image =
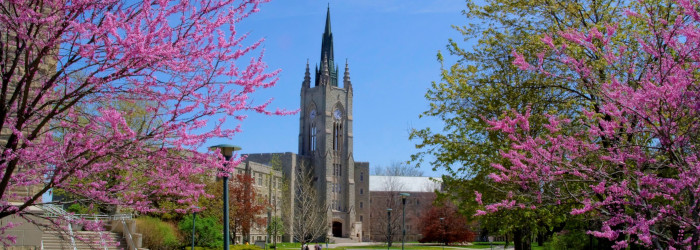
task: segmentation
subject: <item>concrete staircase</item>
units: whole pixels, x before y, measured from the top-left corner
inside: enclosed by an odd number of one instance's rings
[[[43,250],[74,250],[72,242],[75,242],[75,249],[85,250],[92,249],[100,249],[109,250],[126,249],[126,243],[123,238],[119,234],[112,232],[77,231],[74,232],[75,236],[74,241],[72,241],[70,236],[68,232],[56,231],[45,231],[42,236]]]

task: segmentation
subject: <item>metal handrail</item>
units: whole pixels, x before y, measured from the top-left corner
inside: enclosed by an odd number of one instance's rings
[[[77,247],[76,247],[74,234],[72,228],[72,224],[69,220],[68,222],[68,226],[71,242],[71,244],[74,250],[77,250]]]
[[[72,214],[71,216],[75,218],[79,218],[91,220],[129,220],[133,219],[133,214],[116,214],[112,215],[92,214]],[[60,207],[50,204],[45,204],[40,206],[47,212],[43,216],[50,217],[63,217],[71,214]]]
[[[128,246],[130,250],[136,250],[136,247],[133,241],[133,239],[129,229],[125,220],[121,220],[123,226],[125,237],[127,240],[127,248]]]

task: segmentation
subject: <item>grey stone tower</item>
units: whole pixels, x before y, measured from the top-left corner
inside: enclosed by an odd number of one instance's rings
[[[353,95],[348,66],[346,61],[342,87],[338,85],[338,67],[334,62],[333,39],[330,20],[330,10],[328,9],[322,41],[320,64],[315,71],[315,82],[312,87],[308,59],[304,78],[301,88],[301,105],[299,143],[298,154],[309,162],[309,167],[313,168],[315,184],[319,194],[322,198],[321,205],[328,208],[329,234],[335,237],[355,238],[362,233],[362,223],[356,220],[355,175],[355,164],[353,156],[353,132],[352,100]]]

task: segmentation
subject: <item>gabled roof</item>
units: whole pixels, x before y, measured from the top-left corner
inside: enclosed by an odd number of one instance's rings
[[[369,187],[370,191],[389,191],[412,192],[433,192],[441,189],[441,178],[437,177],[426,177],[404,176],[376,176],[374,175],[369,177]]]

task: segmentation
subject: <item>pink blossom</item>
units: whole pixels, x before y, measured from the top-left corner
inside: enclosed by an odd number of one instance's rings
[[[155,5],[145,2],[97,1],[12,1],[2,4],[15,11],[0,17],[0,26],[17,37],[4,48],[18,48],[24,43],[36,46],[18,59],[18,65],[32,65],[31,61],[58,62],[51,71],[36,67],[11,69],[12,88],[31,90],[13,101],[7,99],[2,131],[7,131],[8,143],[3,145],[0,158],[1,178],[9,184],[0,188],[0,209],[6,212],[1,216],[22,215],[48,188],[58,188],[96,202],[129,208],[139,212],[158,212],[153,200],[182,203],[181,213],[206,194],[195,176],[212,177],[220,170],[232,171],[241,159],[235,158],[225,164],[216,152],[206,150],[206,143],[213,138],[231,138],[240,131],[240,125],[227,120],[231,116],[242,121],[247,111],[271,115],[286,115],[295,113],[283,110],[269,111],[270,101],[252,105],[249,96],[257,90],[275,85],[278,71],[269,71],[262,59],[261,40],[249,42],[246,36],[236,33],[236,24],[257,10],[259,5],[267,1],[208,0],[196,3],[164,0]],[[26,188],[31,186],[47,187],[29,197],[21,197],[7,190]],[[9,205],[5,200],[23,200],[21,205]],[[10,238],[1,233],[0,241],[6,244]],[[253,53],[249,61],[242,58]],[[37,12],[40,7],[51,11]],[[44,50],[50,53],[32,53]],[[2,53],[11,57],[15,53]]]
[[[617,31],[629,23],[604,24],[605,30],[598,30],[602,26],[593,27],[588,30],[569,30],[554,34],[542,34],[541,42],[546,45],[544,50],[529,53],[538,55],[539,68],[535,69],[527,63],[523,55],[512,49],[513,65],[524,71],[535,71],[542,76],[560,81],[562,86],[572,86],[591,99],[580,102],[580,113],[571,115],[569,110],[548,110],[550,114],[530,114],[531,110],[511,110],[499,118],[485,119],[491,132],[506,140],[507,147],[498,149],[504,160],[490,165],[493,171],[488,177],[504,187],[517,187],[517,189],[506,189],[508,200],[484,205],[486,213],[538,204],[574,204],[571,215],[597,216],[603,226],[587,232],[593,236],[616,241],[614,248],[619,249],[634,244],[649,246],[659,243],[663,248],[685,248],[691,246],[691,240],[700,237],[697,230],[680,232],[673,230],[691,225],[699,229],[697,194],[700,190],[700,168],[696,137],[700,132],[700,124],[696,121],[700,114],[700,82],[696,79],[700,67],[700,15],[697,1],[680,0],[677,5],[670,5],[674,15],[659,15],[658,10],[641,4],[625,11],[626,17],[643,22],[636,30]],[[563,71],[545,69],[541,62],[551,59],[561,64],[557,66],[570,71],[561,75],[554,73]],[[558,50],[554,48],[551,39],[555,34],[565,40]],[[620,35],[633,40],[634,46],[617,41]],[[595,56],[588,57],[572,52],[583,50]],[[531,130],[530,119],[543,126]],[[602,66],[595,61],[601,58],[605,60]],[[625,237],[634,237],[634,241],[626,241]],[[546,122],[541,122],[544,115]]]

